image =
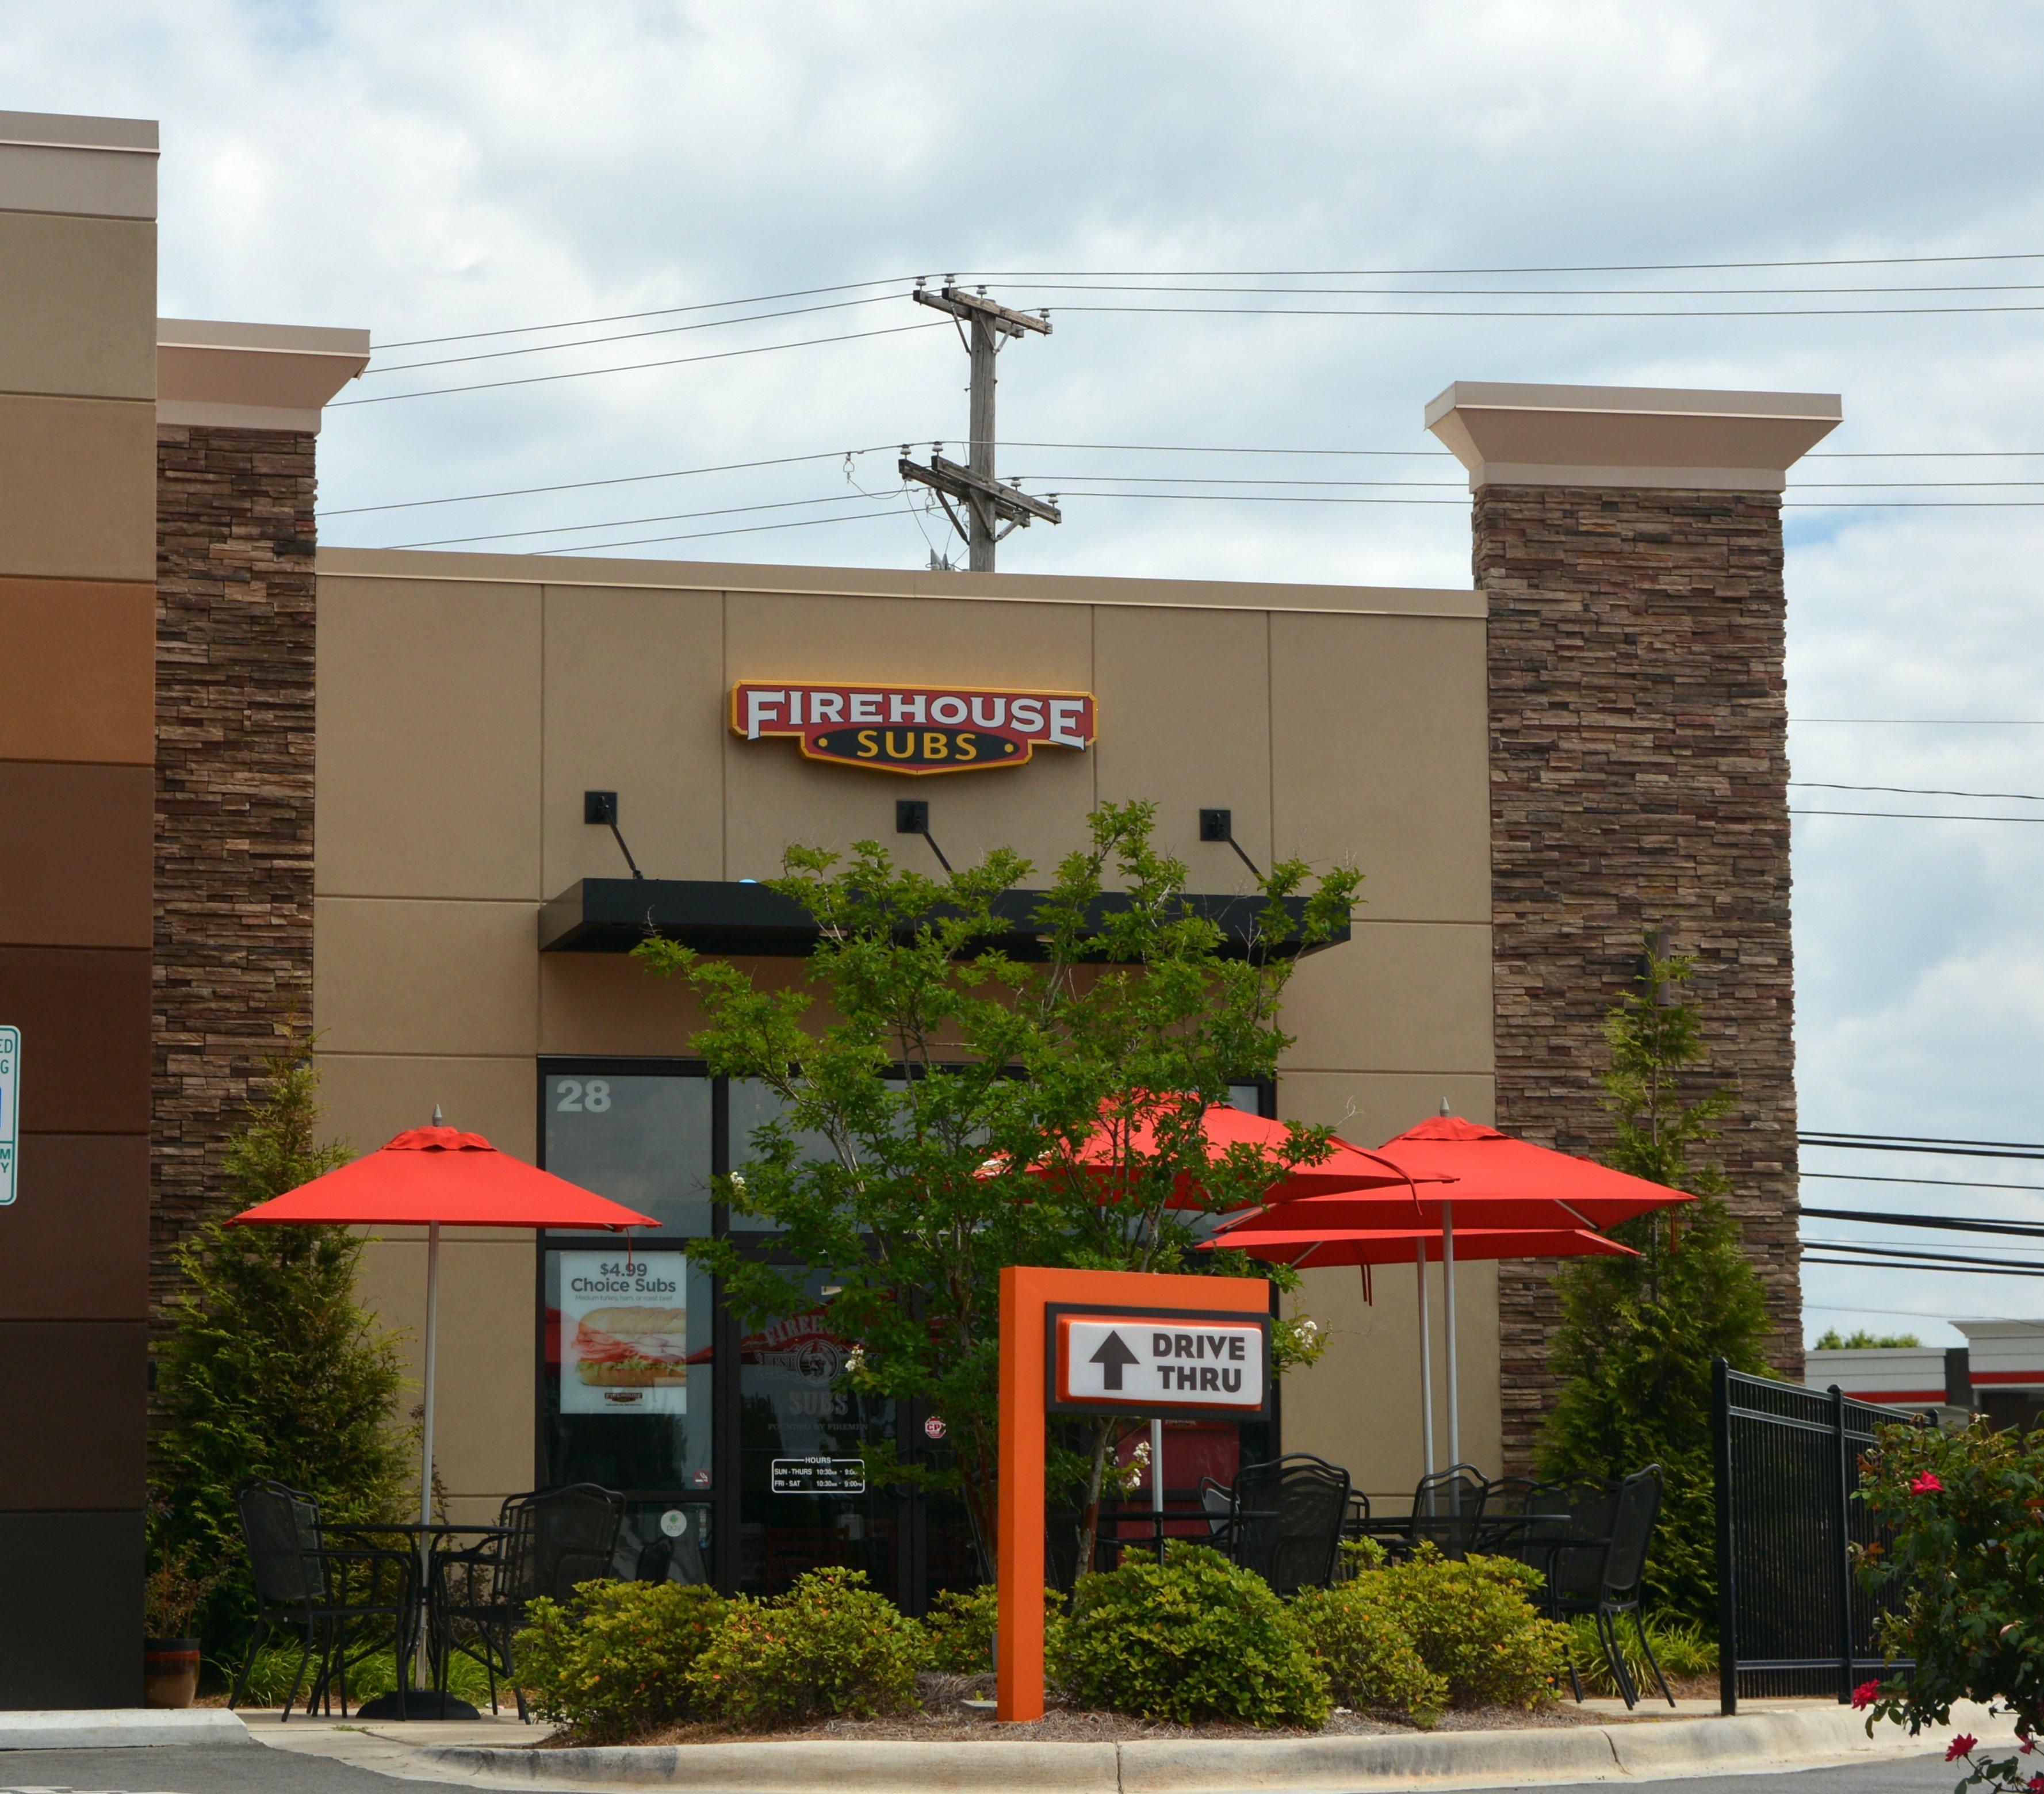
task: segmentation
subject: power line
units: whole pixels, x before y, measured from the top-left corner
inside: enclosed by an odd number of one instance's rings
[[[1981,1265],[1998,1269],[2006,1260],[1972,1254],[1940,1252],[1934,1248],[1919,1248],[1867,1243],[1823,1240],[1798,1241],[1805,1251],[1835,1251],[1873,1259],[1926,1260],[1947,1263]],[[2002,1250],[2028,1257],[2039,1248],[2011,1247],[2002,1247]],[[2044,1265],[2034,1267],[2044,1271]]]
[[[736,506],[592,523],[491,532],[467,537],[388,544],[392,548],[412,549],[456,546],[484,541],[517,540],[538,536],[556,535],[582,531],[827,505],[847,501],[847,494],[836,493],[819,497]],[[563,544],[544,552],[558,552],[581,545]],[[892,501],[899,494],[890,493],[874,496]]]
[[[1936,788],[1897,787],[1893,786],[1848,784],[1823,782],[1791,780],[1787,782],[1789,788],[1861,791],[1915,795],[1943,795],[1965,798],[2044,802],[2044,795],[2002,792],[1981,792]]]
[[[329,401],[327,409],[394,402],[419,398],[592,377],[598,375],[695,363],[781,351],[946,328],[942,323],[905,325],[786,343],[762,345],[716,353],[608,367],[567,371],[409,393],[378,395],[364,398]]]
[[[467,341],[512,334],[531,333],[663,316],[816,296],[823,294],[856,290],[874,286],[896,286],[913,277],[904,275],[882,280],[850,282],[809,289],[794,290],[729,301],[709,302],[527,326],[507,327],[422,339],[415,339],[371,344],[373,351]]]
[[[671,471],[663,472],[613,477],[545,486],[325,510],[320,512],[321,519],[370,513],[594,488],[825,460],[835,460],[897,448],[896,443]]]
[[[1482,310],[1458,308],[1318,308],[1062,305],[1050,308],[1056,313],[1199,316],[1540,319],[1761,318],[2024,314],[2044,311],[2044,305],[1794,308],[1515,309]]]
[[[1904,729],[1908,727],[1930,729],[2044,729],[2044,717],[1788,717],[1791,724],[1850,724],[1883,729]]]
[[[897,514],[892,509],[848,513],[843,516],[696,532],[655,538],[605,543],[572,544],[544,551],[527,551],[534,553],[578,553],[606,548],[644,545],[779,529],[790,529],[843,522],[894,518]]]
[[[865,305],[904,296],[901,294],[884,294],[865,298],[778,311],[711,320],[597,337],[491,351],[366,369],[365,378],[432,367],[595,346],[606,344],[752,323]]]
[[[1989,1220],[1969,1220],[1907,1213],[1894,1214],[1873,1211],[1805,1207],[1799,1211],[1802,1215],[1821,1219],[1936,1230],[2004,1235],[2014,1237],[2044,1239],[2044,1225],[2022,1222]]]
[[[1177,282],[1154,285],[1103,282],[1074,284],[1027,280],[1020,284],[1032,292],[1121,292],[1218,295],[1323,297],[1327,296],[1539,298],[1644,298],[1796,297],[2026,292],[2044,291],[2044,283],[1974,283],[1886,286],[1828,285],[1820,286],[1557,288],[1468,288],[1252,286],[1200,286]]]
[[[1806,1265],[1836,1266],[1865,1270],[1876,1269],[1941,1272],[1950,1274],[1989,1274],[2028,1278],[2044,1277],[2044,1265],[2033,1268],[1997,1266],[1988,1263],[1900,1262],[1878,1260],[1870,1262],[1859,1257],[1822,1257],[1806,1253],[1801,1261]]]
[[[1915,1177],[1901,1177],[1872,1174],[1814,1172],[1798,1170],[1798,1179],[1815,1179],[1955,1189],[2034,1192],[2044,1194],[2044,1185]]]
[[[1798,1131],[1797,1143],[1802,1145],[1951,1155],[2044,1158],[2044,1144],[1931,1136],[1889,1136],[1827,1130],[1808,1129]]]
[[[1106,279],[1110,278],[1340,278],[1687,271],[1732,271],[1762,268],[1932,265],[2044,259],[2044,252],[1978,254],[1619,264],[1530,265],[1411,268],[1252,269],[963,270],[953,275],[956,279],[1026,280],[1033,278]]]
[[[1872,820],[1919,820],[1965,823],[2044,824],[2044,816],[1972,816],[1930,812],[1894,812],[1800,809],[1792,809],[1787,812],[1792,816],[1843,817]]]

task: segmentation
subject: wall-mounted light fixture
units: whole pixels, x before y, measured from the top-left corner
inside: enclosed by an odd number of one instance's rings
[[[586,825],[607,825],[615,838],[635,880],[644,878],[618,827],[618,798],[616,791],[586,790],[584,795],[584,820]]]
[[[918,835],[926,840],[947,876],[953,874],[953,867],[929,832],[929,805],[926,800],[897,799],[896,804],[896,831],[898,834]]]
[[[1232,836],[1231,810],[1225,808],[1201,808],[1199,812],[1200,839],[1202,843],[1224,843],[1231,847],[1243,862],[1260,882],[1264,875]]]

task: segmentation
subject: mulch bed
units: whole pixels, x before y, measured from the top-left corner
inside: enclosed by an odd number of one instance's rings
[[[994,1678],[925,1673],[916,1678],[923,1711],[872,1720],[842,1719],[772,1731],[741,1731],[724,1724],[690,1723],[658,1728],[628,1741],[635,1744],[655,1745],[832,1739],[939,1742],[997,1738],[1003,1741],[1116,1742],[1151,1739],[1264,1739],[1311,1736],[1410,1734],[1418,1727],[1338,1710],[1318,1732],[1217,1723],[1191,1726],[1142,1719],[1112,1712],[1064,1708],[1053,1698],[1042,1719],[1004,1725],[989,1710],[967,1708],[965,1700],[993,1698]],[[1455,1731],[1607,1724],[1624,1717],[1586,1709],[1565,1700],[1536,1711],[1499,1708],[1448,1712],[1434,1729]],[[1715,1678],[1670,1678],[1677,1696],[1716,1693]],[[563,1733],[539,1742],[532,1749],[563,1748],[581,1742]],[[1643,1700],[1634,1718],[1656,1717],[1656,1709]]]

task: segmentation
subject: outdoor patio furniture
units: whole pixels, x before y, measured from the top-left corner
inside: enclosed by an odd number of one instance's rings
[[[1663,1695],[1673,1707],[1675,1700],[1648,1643],[1641,1609],[1644,1573],[1662,1496],[1662,1476],[1658,1464],[1624,1477],[1615,1489],[1588,1490],[1569,1515],[1568,1536],[1555,1549],[1549,1577],[1549,1611],[1558,1620],[1589,1615],[1614,1682],[1629,1708],[1637,1704],[1639,1692],[1619,1643],[1616,1620],[1627,1612],[1632,1615],[1641,1647]],[[1581,1699],[1581,1679],[1571,1659],[1569,1667],[1573,1693]]]
[[[230,1696],[230,1709],[239,1704],[258,1652],[272,1635],[287,1633],[301,1641],[300,1658],[282,1715],[286,1722],[308,1666],[317,1662],[303,1709],[308,1714],[323,1703],[330,1712],[332,1692],[337,1684],[343,1719],[348,1717],[348,1673],[368,1657],[389,1647],[401,1662],[409,1647],[417,1620],[417,1560],[409,1551],[365,1542],[370,1535],[360,1529],[324,1527],[317,1501],[279,1483],[261,1480],[243,1489],[237,1502],[257,1601],[256,1621],[248,1652]]]
[[[1268,1462],[1243,1466],[1231,1484],[1224,1547],[1235,1562],[1255,1570],[1280,1596],[1288,1596],[1306,1586],[1328,1586],[1336,1579],[1342,1534],[1349,1509],[1350,1473],[1308,1454],[1293,1454]]]
[[[499,1679],[513,1683],[521,1719],[528,1718],[525,1695],[513,1681],[513,1636],[524,1625],[528,1604],[543,1596],[565,1604],[579,1582],[610,1578],[625,1504],[622,1494],[590,1483],[509,1497],[501,1505],[497,1525],[474,1546],[436,1552],[432,1558],[432,1628],[436,1689],[444,1698],[452,1657],[463,1654],[484,1668],[494,1711]]]

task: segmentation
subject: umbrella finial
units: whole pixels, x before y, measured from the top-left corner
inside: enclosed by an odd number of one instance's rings
[[[436,1127],[444,1126],[441,1106],[436,1102],[433,1107],[431,1126]],[[1443,1112],[1447,1112],[1444,1104]]]
[[[1440,1101],[1439,1113],[1442,1117],[1449,1116],[1452,1112],[1449,1100],[1444,1095]]]

